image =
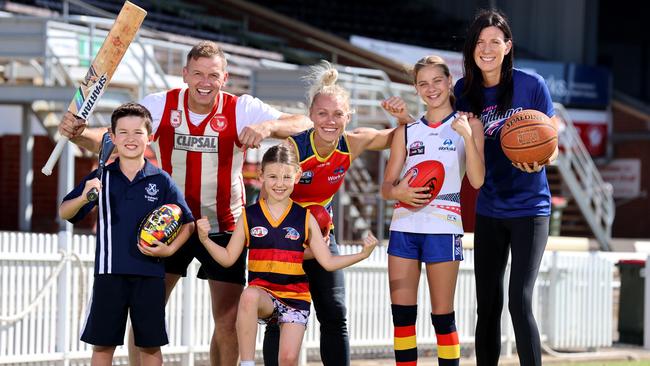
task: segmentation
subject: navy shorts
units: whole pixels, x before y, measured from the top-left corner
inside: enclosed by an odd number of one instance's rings
[[[463,260],[462,235],[458,234],[430,234],[390,231],[388,254],[402,258],[418,260],[427,263],[431,263]]]
[[[217,263],[207,251],[198,238],[196,230],[184,245],[173,255],[165,259],[165,269],[166,273],[176,274],[185,277],[187,274],[187,268],[194,258],[197,258],[201,264],[197,276],[198,278],[245,285],[246,283],[245,270],[246,248],[236,262],[230,267],[226,268]],[[211,240],[222,247],[226,247],[231,237],[231,233],[217,233],[208,235]]]
[[[130,313],[131,322],[134,334],[135,345],[142,348],[159,347],[168,343],[168,339],[165,321],[165,288],[163,278],[131,275],[121,275],[105,274],[107,275],[95,275],[92,295],[87,312],[87,317],[82,329],[81,340],[92,345],[103,346],[117,346],[123,344],[126,327],[127,317]]]

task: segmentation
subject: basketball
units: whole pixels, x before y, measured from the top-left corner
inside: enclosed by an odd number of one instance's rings
[[[154,239],[166,244],[172,241],[176,236],[180,230],[182,224],[180,220],[182,213],[180,207],[174,204],[165,204],[151,211],[143,220],[138,231],[138,242],[142,245],[147,246],[151,246]]]
[[[320,205],[315,204],[306,207],[310,212],[311,214],[316,220],[323,236],[328,236],[332,224],[332,220],[330,215],[328,211],[324,207]]]
[[[445,174],[445,170],[443,165],[441,162],[434,160],[427,160],[419,163],[410,168],[404,175],[406,177],[414,170],[414,174],[408,182],[410,187],[428,187],[431,197],[427,203],[431,202],[437,196],[441,189],[444,182]],[[415,208],[407,203],[401,203],[402,206],[408,208]]]
[[[507,119],[502,128],[500,133],[501,141],[501,146],[504,153],[513,163],[527,163],[532,165],[535,162],[541,165],[545,164],[556,149],[558,142],[558,138],[557,131],[550,118],[543,113],[535,110],[524,110],[514,114]]]

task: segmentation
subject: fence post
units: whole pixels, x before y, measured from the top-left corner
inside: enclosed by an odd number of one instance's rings
[[[194,335],[196,327],[193,325],[196,318],[195,303],[195,288],[197,280],[196,276],[190,274],[190,270],[195,275],[196,262],[192,262],[188,269],[188,275],[182,278],[182,302],[181,306],[182,312],[182,328],[181,345],[186,347],[187,351],[184,355],[183,365],[192,366],[194,365]]]
[[[650,281],[648,281],[648,274],[650,274],[648,267],[650,264],[650,256],[647,257],[645,264],[645,268],[641,269],[646,274],[643,277],[645,281],[644,291],[643,316],[643,348],[650,349]]]
[[[69,278],[71,275],[71,263],[67,259],[67,255],[70,253],[72,245],[72,224],[64,220],[59,219],[58,246],[59,250],[65,253],[65,258],[66,262],[57,279],[57,300],[56,345],[55,350],[63,354],[63,360],[62,364],[66,366],[70,365],[69,355],[71,346],[71,325],[70,309],[71,289]],[[73,186],[74,156],[69,144],[64,149],[59,161],[58,182],[58,202],[61,202],[66,193],[71,190]]]

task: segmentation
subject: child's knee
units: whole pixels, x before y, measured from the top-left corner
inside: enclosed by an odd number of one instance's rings
[[[298,365],[299,354],[299,350],[295,351],[294,350],[290,350],[290,351],[285,350],[279,353],[279,364],[283,366],[287,366]]]
[[[260,301],[260,291],[253,288],[246,288],[243,292],[240,298],[239,307],[242,308],[257,308]]]
[[[154,355],[161,352],[160,349],[160,347],[139,347],[139,349],[140,351],[149,355]]]
[[[114,352],[116,348],[115,346],[99,346],[95,345],[94,347],[93,345],[93,352],[100,354],[108,355],[112,355]]]

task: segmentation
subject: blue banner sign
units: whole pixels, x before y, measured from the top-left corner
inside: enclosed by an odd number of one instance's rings
[[[601,67],[588,66],[570,63],[566,63],[526,60],[518,60],[515,66],[518,68],[533,71],[542,76],[545,80],[554,102],[558,102],[568,107],[577,108],[604,109],[609,105],[611,98],[611,75],[608,69]]]

